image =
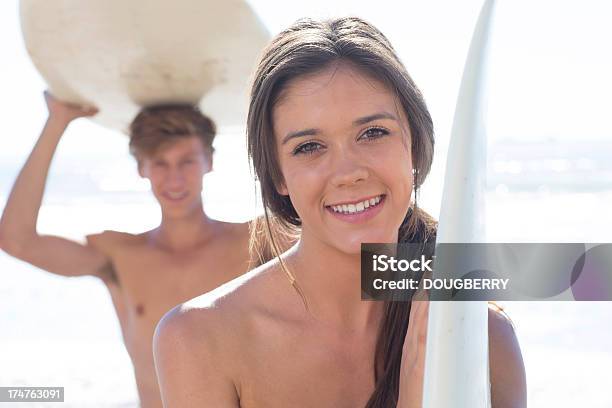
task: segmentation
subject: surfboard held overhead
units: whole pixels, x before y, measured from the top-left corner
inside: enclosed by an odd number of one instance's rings
[[[269,33],[245,0],[133,0],[129,1],[113,0],[20,0],[21,24],[26,47],[34,64],[57,97],[68,102],[97,106],[101,112],[93,118],[98,123],[121,131],[125,130],[141,106],[165,103],[195,103],[220,126],[241,125],[246,117],[248,82],[258,55],[269,39]]]

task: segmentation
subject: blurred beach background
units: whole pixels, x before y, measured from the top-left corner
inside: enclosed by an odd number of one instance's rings
[[[487,121],[489,152],[487,215],[489,240],[500,242],[612,242],[612,123],[609,119],[612,90],[612,56],[609,51],[611,4],[603,1],[519,1],[499,2],[494,29]],[[65,407],[137,407],[137,395],[131,366],[106,288],[96,278],[65,278],[49,274],[0,253],[0,386],[65,386]],[[317,0],[292,6],[271,1],[251,1],[273,34],[299,17],[356,14],[373,22],[390,38],[428,102],[436,127],[437,141],[434,168],[419,197],[420,205],[436,216],[439,212],[446,151],[458,89],[471,34],[481,3],[475,0],[456,2],[446,0],[393,2],[327,1]],[[157,226],[161,215],[145,181],[139,179],[124,136],[83,119],[71,125],[57,150],[39,220],[39,231],[82,240],[85,234],[111,229],[136,233]],[[529,407],[612,407],[609,370],[612,365],[612,302],[507,302],[503,305],[514,322],[526,365]],[[45,85],[30,63],[20,35],[17,0],[0,2],[0,125],[0,211],[4,206],[10,188],[38,135],[47,115],[42,96]],[[244,148],[244,129],[222,129],[216,143],[215,171],[204,178],[205,209],[211,216],[230,221],[246,221],[260,212]]]

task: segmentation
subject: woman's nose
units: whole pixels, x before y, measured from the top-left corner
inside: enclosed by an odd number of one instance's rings
[[[364,181],[368,178],[369,172],[363,160],[357,155],[348,151],[340,152],[333,158],[331,182],[336,187],[345,187],[354,185]]]

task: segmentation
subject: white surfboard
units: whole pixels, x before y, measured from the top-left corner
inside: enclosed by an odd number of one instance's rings
[[[486,138],[483,114],[485,104],[487,47],[493,12],[494,0],[485,0],[472,38],[459,93],[449,147],[438,233],[436,243],[463,243],[486,242],[484,221],[485,213],[484,201],[486,169]],[[486,302],[458,302],[430,302],[426,352],[423,403],[423,408],[481,408],[490,407],[489,362],[488,353],[488,311]]]
[[[125,130],[141,106],[154,104],[179,102],[200,104],[202,111],[222,126],[244,124],[248,98],[247,89],[258,56],[269,39],[269,33],[245,0],[20,0],[21,24],[26,47],[34,64],[58,98],[74,103],[96,105],[101,111],[93,120],[111,128]]]

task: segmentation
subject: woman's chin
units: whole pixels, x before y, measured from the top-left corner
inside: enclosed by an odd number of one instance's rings
[[[388,234],[368,234],[358,237],[354,237],[339,244],[341,251],[350,254],[357,255],[361,253],[361,244],[382,243],[392,243],[397,241],[397,236],[393,236]]]

